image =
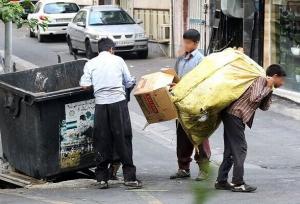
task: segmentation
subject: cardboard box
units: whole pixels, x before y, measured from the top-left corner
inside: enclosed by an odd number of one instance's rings
[[[168,74],[161,72],[157,72],[149,75],[144,75],[139,82],[134,92],[134,94],[147,120],[149,124],[154,123],[171,120],[177,118],[177,112],[174,105],[169,96],[170,92],[169,91],[169,84],[176,82],[176,71],[174,75]]]

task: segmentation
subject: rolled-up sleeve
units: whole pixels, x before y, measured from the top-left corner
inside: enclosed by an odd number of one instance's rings
[[[267,111],[269,109],[272,102],[272,93],[274,92],[270,92],[265,98],[263,98],[260,104],[259,108],[264,111]]]
[[[122,64],[123,80],[123,86],[124,84],[125,88],[129,88],[135,85],[136,84],[136,80],[135,77],[131,76],[131,75],[127,66],[124,60],[122,60]]]
[[[93,86],[92,85],[92,77],[91,70],[89,64],[90,63],[86,63],[85,67],[84,68],[84,73],[81,78],[80,81],[80,86],[85,87]]]

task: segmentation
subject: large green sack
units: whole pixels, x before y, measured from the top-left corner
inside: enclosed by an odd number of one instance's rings
[[[265,76],[265,70],[254,61],[244,54],[231,48],[229,48],[221,52],[215,53],[208,56],[195,68],[181,79],[181,80],[172,91],[171,96],[178,112],[178,118],[186,132],[195,146],[201,144],[203,140],[211,135],[218,127],[220,123],[220,112],[241,96],[249,87],[258,76]]]

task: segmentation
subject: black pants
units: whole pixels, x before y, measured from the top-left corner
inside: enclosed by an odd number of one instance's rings
[[[224,111],[223,110],[222,117],[224,128],[224,156],[223,161],[220,167],[217,180],[220,182],[225,182],[228,178],[228,173],[234,164],[233,170],[233,174],[232,183],[239,185],[244,183],[243,177],[244,175],[244,163],[246,158],[247,152],[247,144],[244,133],[245,129],[245,125],[241,119]]]
[[[176,128],[177,138],[177,156],[179,169],[188,170],[190,170],[190,164],[192,160],[191,157],[194,151],[194,146],[186,134],[181,124],[177,121],[176,120],[177,130]],[[196,151],[194,157],[195,161],[199,164],[199,166],[207,164],[208,161],[209,163],[210,156],[211,154],[208,139],[198,146],[199,152]]]
[[[97,154],[96,159],[97,162],[96,177],[98,181],[107,181],[109,178],[109,171],[108,166],[113,162],[114,158],[114,150],[118,156],[123,167],[124,181],[136,181],[136,169],[133,163],[132,156],[132,132],[130,118],[128,108],[126,100],[112,104],[96,105],[95,112],[94,140],[94,146]]]

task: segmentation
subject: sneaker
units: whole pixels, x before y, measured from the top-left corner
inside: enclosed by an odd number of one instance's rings
[[[233,190],[231,189],[235,186],[231,183],[229,183],[226,181],[227,182],[222,182],[216,181],[215,185],[215,189],[220,190]]]
[[[180,169],[175,173],[175,174],[170,176],[170,179],[176,179],[189,178],[190,176],[190,172],[186,170]]]
[[[232,189],[230,189],[234,192],[254,192],[257,188],[258,187],[247,185],[248,184],[244,184],[240,185],[234,185]]]
[[[203,181],[208,179],[208,173],[205,172],[200,170],[197,177],[194,179],[197,181]]]
[[[125,181],[124,184],[129,190],[134,189],[140,189],[144,186],[142,186],[142,182],[138,180],[134,181]]]
[[[109,188],[108,183],[109,182],[103,181],[99,182],[98,185],[99,189],[108,189]]]

